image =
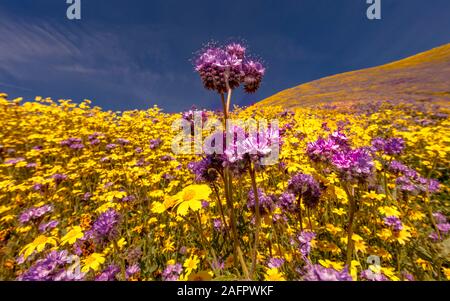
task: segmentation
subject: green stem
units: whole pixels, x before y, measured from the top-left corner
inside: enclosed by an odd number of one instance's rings
[[[250,164],[250,173],[252,184],[255,200],[255,206],[256,222],[255,220],[256,225],[255,238],[252,257],[251,273],[252,277],[254,277],[257,261],[257,257],[259,241],[259,236],[261,224],[260,208],[259,199],[257,188],[256,177],[254,166],[253,164]]]

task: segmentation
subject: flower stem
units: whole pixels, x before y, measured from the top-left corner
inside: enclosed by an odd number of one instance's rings
[[[252,258],[251,273],[252,277],[254,277],[257,261],[257,257],[259,240],[259,236],[261,224],[260,208],[259,199],[257,188],[256,178],[254,166],[251,162],[250,167],[250,173],[252,184],[255,200],[255,206],[256,222],[255,220],[256,225],[255,238],[253,251]]]

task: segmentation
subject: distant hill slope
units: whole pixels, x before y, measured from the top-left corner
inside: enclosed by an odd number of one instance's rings
[[[256,104],[257,105],[281,105],[290,108],[334,102],[357,102],[362,101],[367,102],[385,100],[401,101],[406,100],[427,101],[450,102],[450,44],[445,45],[405,59],[381,66],[330,76],[289,89],[280,92]]]

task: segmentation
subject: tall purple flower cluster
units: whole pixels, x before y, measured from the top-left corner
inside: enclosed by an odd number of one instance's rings
[[[84,278],[84,274],[80,273],[78,274],[69,270],[66,270],[66,265],[73,262],[67,251],[52,251],[43,259],[38,260],[24,273],[17,278],[18,280],[23,281],[68,281],[81,280]]]
[[[30,208],[21,213],[19,217],[19,221],[23,224],[25,224],[32,220],[36,220],[37,219],[48,213],[53,211],[53,206],[50,204],[45,204],[47,205],[42,205],[44,206]]]
[[[374,163],[369,151],[365,148],[351,149],[347,136],[339,131],[336,131],[329,135],[327,139],[320,138],[314,142],[308,143],[307,148],[307,154],[313,162],[320,162],[332,165],[339,173],[342,178],[349,181],[357,180],[361,182],[365,181],[373,173]]]
[[[211,154],[213,155],[208,155],[200,161],[192,162],[188,163],[188,169],[195,175],[196,181],[201,181],[212,182],[216,180],[219,172],[221,173],[223,169],[223,156],[215,154]]]
[[[259,209],[261,215],[269,213],[274,209],[274,205],[273,201],[271,197],[265,194],[265,193],[262,189],[258,188],[257,191],[258,191]],[[253,190],[250,190],[248,194],[247,204],[247,208],[253,211],[254,213],[256,210],[256,204],[255,195]]]
[[[388,155],[399,155],[403,151],[405,147],[405,143],[403,139],[401,138],[390,138],[386,140],[387,139],[380,138],[376,138],[372,140],[372,148],[373,150],[378,152],[382,152]]]
[[[336,154],[333,158],[333,164],[337,169],[340,173],[341,177],[347,180],[354,180],[363,181],[367,179],[373,172],[374,167],[374,163],[372,158],[367,149],[363,148],[358,148],[347,152],[343,152]]]
[[[283,210],[289,212],[294,212],[298,211],[298,207],[296,205],[296,199],[295,195],[289,192],[284,192],[278,199],[277,201],[277,205]]]
[[[289,192],[297,196],[302,198],[303,203],[309,208],[313,208],[317,206],[319,202],[321,194],[320,184],[310,175],[302,174],[303,173],[298,173],[289,180],[288,187]]]
[[[239,44],[233,43],[221,48],[209,45],[199,56],[195,62],[195,69],[199,74],[206,89],[215,91],[221,94],[228,93],[228,88],[233,89],[238,88],[242,83],[246,92],[251,93],[256,92],[260,85],[265,72],[265,69],[261,63],[255,60],[250,60],[246,58],[246,48]]]
[[[93,224],[91,231],[93,238],[100,242],[113,240],[118,235],[119,215],[114,209],[110,208],[110,209],[100,215],[97,219]]]
[[[392,161],[388,167],[389,171],[398,176],[396,180],[396,184],[398,189],[404,193],[408,194],[431,193],[436,193],[440,188],[440,184],[437,180],[433,179],[427,179],[421,176],[419,173],[412,169],[397,161]]]
[[[339,131],[334,131],[336,132],[331,133],[327,139],[321,138],[314,142],[307,143],[307,154],[313,162],[322,162],[327,163],[332,162],[333,156],[341,152],[345,152],[349,150],[349,141],[346,135],[345,135]]]

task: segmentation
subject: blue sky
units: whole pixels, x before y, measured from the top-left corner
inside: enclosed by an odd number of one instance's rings
[[[450,42],[450,0],[382,0],[382,21],[369,21],[366,17],[366,0],[232,0],[222,1],[200,0],[82,0],[82,20],[73,22],[66,18],[66,0],[0,0],[0,89],[15,97],[33,98],[37,95],[69,99],[78,102],[85,98],[93,100],[95,105],[111,110],[144,109],[156,104],[170,112],[186,110],[194,103],[198,107],[215,109],[221,105],[216,94],[204,90],[189,60],[204,43],[213,40],[221,42],[233,39],[244,40],[252,53],[264,59],[267,66],[267,74],[259,92],[253,95],[235,94],[234,103],[246,105],[256,102],[287,88],[329,75],[378,65],[403,58]]]

